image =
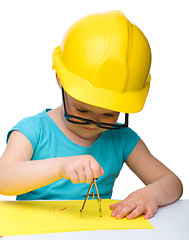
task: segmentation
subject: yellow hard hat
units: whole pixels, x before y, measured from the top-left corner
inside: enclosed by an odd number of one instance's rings
[[[149,73],[151,62],[151,52],[149,44],[146,38],[137,26],[129,22],[121,11],[109,11],[111,12],[90,15],[83,18],[76,22],[67,32],[63,39],[61,45],[54,49],[52,57],[53,61],[53,69],[55,69],[63,87],[67,93],[77,100],[99,107],[119,112],[130,113],[139,112],[143,108],[149,89],[151,77]]]

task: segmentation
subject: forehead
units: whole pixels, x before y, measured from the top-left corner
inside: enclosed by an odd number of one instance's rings
[[[69,104],[70,104],[74,107],[76,108],[80,108],[84,110],[87,110],[98,113],[109,113],[114,114],[118,112],[114,111],[98,107],[82,102],[74,98],[68,94],[66,92],[66,98]]]

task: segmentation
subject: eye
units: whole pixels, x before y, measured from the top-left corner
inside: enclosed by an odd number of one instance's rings
[[[104,116],[110,117],[114,117],[116,115],[108,113],[104,113]]]
[[[83,113],[87,113],[88,111],[88,110],[76,108],[76,110]]]

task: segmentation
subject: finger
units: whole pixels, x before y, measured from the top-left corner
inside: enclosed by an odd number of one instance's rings
[[[137,206],[127,217],[127,219],[131,220],[137,217],[143,213],[144,211],[144,207],[141,205]]]
[[[150,208],[149,208],[144,216],[144,218],[148,220],[148,219],[152,218],[154,214],[155,214],[157,210]]]
[[[121,205],[116,207],[113,211],[111,215],[117,218],[118,219],[120,219],[124,217],[131,212],[136,208],[136,205],[132,203],[130,203],[126,205]]]
[[[84,183],[86,179],[86,177],[85,172],[83,168],[79,168],[77,171],[78,181],[78,183]]]
[[[75,184],[79,183],[79,180],[77,172],[74,171],[70,173],[70,178],[71,182]]]
[[[101,168],[98,162],[95,160],[96,161],[92,161],[90,164],[91,169],[93,174],[93,178],[98,178],[101,174]]]
[[[112,211],[111,216],[112,216],[117,218],[119,215],[121,211],[122,207],[123,206],[118,206]]]
[[[93,174],[91,169],[89,165],[86,165],[84,170],[85,172],[85,182],[87,183],[91,183],[93,180]]]
[[[104,173],[104,171],[102,167],[101,166],[101,171],[100,175],[101,177]]]
[[[120,205],[120,202],[117,203],[113,204],[112,204],[109,206],[111,210],[113,210]]]

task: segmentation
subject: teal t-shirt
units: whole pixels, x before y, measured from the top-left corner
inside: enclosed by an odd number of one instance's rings
[[[52,109],[46,109],[46,110],[34,116],[26,118],[21,121],[8,132],[7,141],[12,131],[17,130],[24,134],[32,144],[33,148],[33,155],[31,161],[39,160],[43,161],[47,159],[59,157],[64,157],[89,154],[93,156],[104,170],[104,175],[99,177],[97,181],[98,190],[101,195],[101,198],[106,199],[111,198],[114,183],[120,172],[124,163],[136,145],[140,138],[134,131],[129,128],[123,128],[116,130],[108,130],[102,133],[100,137],[89,147],[84,147],[74,143],[64,135],[64,134],[46,112]],[[17,195],[17,200],[41,200],[39,199],[48,200],[82,200],[86,194],[90,184],[83,183],[74,184],[69,180],[61,179],[44,187],[43,187],[21,195]],[[90,191],[96,193],[95,188]]]

